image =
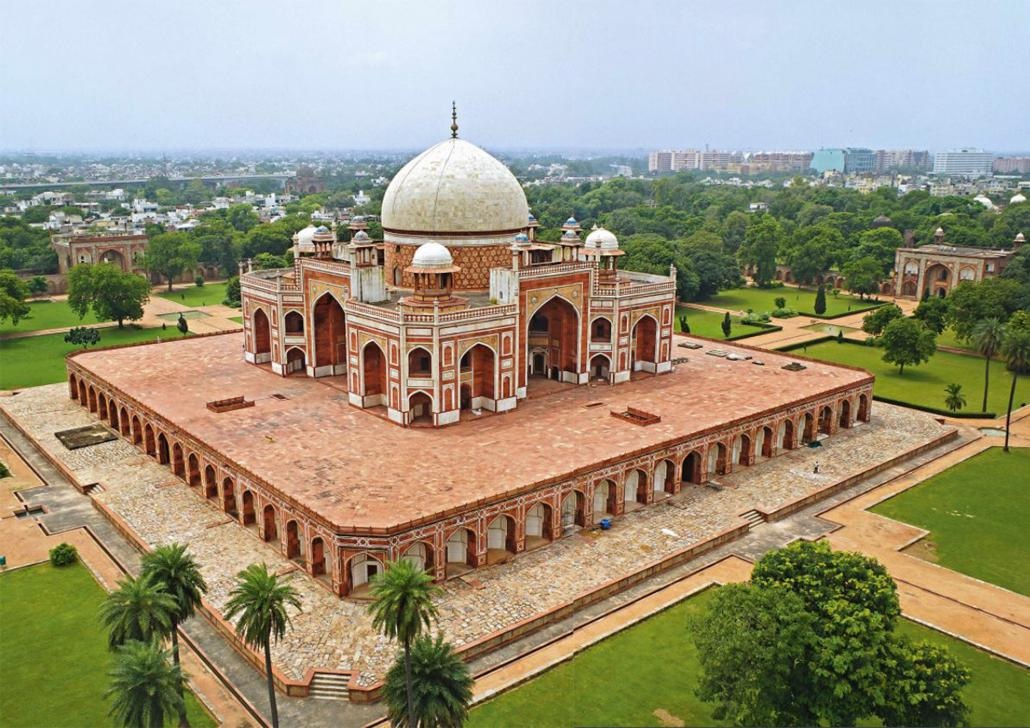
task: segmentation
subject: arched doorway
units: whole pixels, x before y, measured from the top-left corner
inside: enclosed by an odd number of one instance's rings
[[[109,403],[109,408],[110,424],[113,429],[120,432],[120,421],[117,406],[113,399]]]
[[[701,484],[704,479],[701,454],[697,451],[691,451],[683,461],[681,468],[681,481],[696,484]]]
[[[599,343],[608,343],[611,341],[612,325],[610,321],[606,318],[595,318],[591,323],[591,341]]]
[[[525,524],[525,546],[527,550],[545,545],[553,539],[552,522],[552,509],[549,505],[542,503],[536,503],[526,511]]]
[[[184,454],[183,449],[177,441],[172,447],[172,454],[171,465],[173,473],[177,476],[185,479],[186,475],[185,470]]]
[[[863,422],[867,422],[869,419],[869,400],[867,394],[860,394],[859,399],[858,415],[857,419]]]
[[[414,426],[423,425],[433,425],[434,420],[433,415],[433,402],[431,397],[424,392],[419,391],[412,394],[409,398],[409,423]]]
[[[617,490],[614,482],[606,479],[597,484],[594,490],[593,503],[593,517],[595,523],[605,518],[610,518],[615,514],[616,504]]]
[[[79,400],[79,381],[75,375],[71,374],[69,377],[69,395],[72,400]]]
[[[108,249],[99,255],[99,262],[111,264],[117,266],[119,270],[127,273],[128,269],[124,255],[119,251],[112,249]]]
[[[788,419],[781,422],[778,429],[777,442],[777,449],[781,450],[785,449],[789,450],[795,448],[795,438],[794,433],[795,429],[793,421]]]
[[[81,406],[88,406],[88,399],[86,386],[84,382],[80,379],[78,387],[78,401]]]
[[[446,542],[446,576],[450,577],[466,573],[477,566],[477,555],[476,536],[473,531],[463,528],[459,528],[449,536]]]
[[[108,420],[109,415],[108,414],[107,399],[103,393],[99,393],[97,397],[98,403],[98,415],[101,420]]]
[[[580,366],[579,338],[580,316],[575,307],[568,301],[558,296],[553,296],[533,314],[527,326],[527,359],[532,351],[533,361],[532,374],[544,374],[551,379],[577,383]],[[546,363],[539,362],[538,355],[546,359]],[[535,364],[544,364],[539,368]]]
[[[234,519],[238,518],[238,513],[234,490],[234,483],[232,479],[227,477],[223,480],[222,489],[223,511],[228,515]]]
[[[263,540],[267,542],[276,540],[278,539],[276,512],[274,506],[270,505],[266,505],[263,510],[263,531],[262,536]]]
[[[850,412],[850,400],[841,400],[839,412],[839,419],[838,423],[840,428],[847,428],[851,427]]]
[[[249,490],[243,490],[241,498],[242,511],[240,521],[245,526],[252,526],[256,529],[256,513],[253,493]]]
[[[634,326],[632,336],[632,371],[656,372],[657,348],[657,322],[652,316],[643,316]]]
[[[610,361],[607,355],[597,354],[590,361],[590,369],[591,377],[596,380],[609,381],[610,369]]]
[[[131,424],[128,412],[126,408],[122,407],[119,414],[119,424],[120,434],[124,437],[131,437]],[[133,440],[134,444],[135,440]]]
[[[516,553],[516,525],[514,519],[502,513],[492,520],[487,528],[487,564],[502,563]]]
[[[585,498],[582,492],[574,490],[567,494],[562,502],[561,509],[561,526],[563,535],[568,535],[576,530],[576,527],[586,527]]]
[[[468,406],[475,409],[483,407],[492,410],[494,407],[496,370],[494,353],[492,349],[482,344],[477,344],[466,351],[461,358],[460,364],[462,387],[462,398],[468,397]],[[464,389],[468,388],[467,395]]]
[[[311,542],[310,574],[316,577],[325,576],[327,573],[327,565],[325,555],[325,546],[322,537],[315,537]]]
[[[95,390],[91,385],[88,390],[88,408],[90,413],[96,413],[98,408],[97,401],[97,394]]]
[[[831,407],[827,406],[823,406],[820,410],[819,417],[819,432],[826,435],[831,434],[833,425],[833,411]]]
[[[468,410],[472,408],[472,389],[471,384],[461,384],[459,391],[459,406],[461,410]]]
[[[301,561],[303,560],[302,543],[300,536],[300,531],[298,522],[294,520],[289,520],[286,524],[286,558]]]
[[[414,378],[424,378],[432,376],[432,355],[429,350],[421,346],[412,349],[408,354],[408,376]]]
[[[803,417],[801,422],[802,438],[802,444],[806,444],[812,441],[815,437],[815,419],[811,412],[806,412]]]
[[[325,293],[316,302],[313,309],[314,365],[317,376],[326,375],[342,374],[346,372],[347,352],[345,318],[342,306],[331,294]]]
[[[284,320],[284,331],[286,336],[303,336],[304,332],[304,319],[302,314],[297,311],[291,311],[286,313]]]
[[[419,541],[408,546],[403,553],[400,560],[409,562],[418,569],[432,573],[433,569],[432,549],[424,542]]]
[[[156,457],[157,452],[154,431],[151,425],[147,423],[144,429],[144,442],[146,454],[152,457]]]
[[[201,483],[200,462],[198,456],[194,453],[190,453],[187,460],[187,482],[192,487],[198,487]]]
[[[304,374],[306,366],[304,353],[300,348],[294,347],[288,350],[286,354],[286,374],[289,375],[297,373]]]
[[[670,461],[666,460],[662,460],[658,464],[655,469],[652,481],[653,489],[656,498],[660,494],[673,494],[675,491],[675,477],[676,469],[674,464]]]
[[[709,446],[708,454],[708,473],[711,475],[723,475],[728,472],[730,460],[729,454],[729,450],[724,443],[719,442]]]
[[[627,474],[624,487],[624,507],[626,511],[631,510],[639,505],[647,502],[647,476],[642,470],[634,469]]]
[[[746,434],[741,434],[734,438],[733,444],[732,463],[742,465],[750,465],[750,459],[751,438]]]
[[[206,498],[217,498],[217,479],[216,472],[213,466],[207,465],[204,471],[205,495]]]
[[[132,442],[133,444],[138,446],[143,443],[143,429],[140,420],[138,416],[133,416],[131,420]]]
[[[388,403],[387,375],[386,358],[385,354],[375,341],[369,341],[362,351],[363,393],[365,406],[384,405]]]
[[[764,458],[769,458],[773,457],[776,443],[773,429],[769,426],[763,426],[758,432],[756,436],[755,449],[756,454]]]
[[[368,594],[370,582],[383,571],[383,566],[380,561],[366,554],[362,553],[355,556],[349,561],[350,583],[350,595],[356,597],[362,597]]]
[[[267,316],[262,308],[257,308],[253,314],[252,329],[252,333],[254,340],[255,362],[260,364],[271,360],[271,343],[270,324]]]
[[[157,440],[157,457],[159,464],[166,465],[170,463],[170,450],[167,439],[164,433],[159,433]]]
[[[951,272],[944,264],[935,264],[928,267],[924,274],[925,291],[931,296],[940,297],[946,296],[950,287]]]

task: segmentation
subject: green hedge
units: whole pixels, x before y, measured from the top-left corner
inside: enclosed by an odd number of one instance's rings
[[[919,410],[934,414],[952,418],[981,419],[993,419],[997,417],[996,413],[990,412],[952,412],[948,410],[922,405],[881,396],[874,394],[873,400]]]

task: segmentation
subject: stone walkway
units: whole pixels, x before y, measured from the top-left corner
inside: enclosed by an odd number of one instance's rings
[[[439,604],[441,629],[459,647],[566,602],[573,597],[740,523],[739,514],[758,506],[772,508],[927,443],[949,430],[923,414],[878,403],[873,409],[873,421],[825,440],[823,448],[796,450],[721,479],[724,491],[692,486],[677,497],[617,519],[612,530],[568,537],[537,551],[523,554],[510,563],[476,570],[471,579],[447,581]],[[236,573],[250,563],[265,561],[301,591],[304,607],[287,636],[273,651],[274,661],[286,676],[301,679],[309,667],[357,671],[359,685],[377,682],[394,656],[394,646],[374,633],[363,605],[337,599],[282,557],[276,549],[256,539],[254,532],[226,520],[221,512],[200,499],[168,471],[121,439],[76,451],[66,451],[52,432],[93,422],[91,416],[66,397],[64,384],[30,389],[0,403],[48,453],[69,468],[81,483],[99,482],[103,486],[93,496],[120,515],[151,546],[177,540],[188,543],[201,564],[211,589],[208,598],[214,608],[221,611]]]

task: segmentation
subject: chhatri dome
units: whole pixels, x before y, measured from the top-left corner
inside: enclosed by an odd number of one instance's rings
[[[450,253],[446,247],[438,243],[428,242],[418,247],[414,255],[412,263],[414,267],[426,269],[450,268],[453,264],[453,259]]]
[[[513,235],[526,227],[529,210],[523,187],[505,165],[476,145],[457,137],[457,123],[452,123],[452,137],[429,148],[404,165],[387,187],[382,204],[381,221],[388,238],[390,233],[436,234],[505,233]]]

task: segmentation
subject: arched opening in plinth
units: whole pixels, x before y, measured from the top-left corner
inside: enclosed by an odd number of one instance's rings
[[[78,401],[81,406],[88,406],[88,400],[86,384],[80,379],[78,386]]]
[[[322,537],[316,537],[311,540],[310,551],[311,555],[310,562],[310,573],[316,577],[325,577],[328,573],[325,551],[325,545]]]
[[[676,467],[670,460],[662,460],[656,465],[652,481],[652,488],[654,492],[654,497],[657,498],[662,495],[670,495],[675,492],[676,478],[675,479]]]
[[[562,535],[568,535],[575,531],[579,527],[581,528],[587,525],[585,509],[585,495],[576,489],[567,494],[562,501],[560,517],[561,521]]]
[[[730,461],[730,455],[729,450],[725,444],[721,442],[717,442],[712,444],[709,448],[708,453],[708,471],[709,475],[723,475],[727,473]]]
[[[701,484],[704,480],[704,473],[701,454],[696,450],[690,452],[684,459],[681,468],[681,481],[686,483]]]
[[[367,400],[363,403],[367,406],[379,404],[387,405],[387,366],[385,354],[375,341],[369,341],[362,350],[363,395]]]
[[[131,423],[128,411],[125,407],[121,407],[119,414],[119,428],[120,434],[124,437],[131,437]]]
[[[242,511],[240,521],[245,526],[252,526],[256,527],[256,513],[253,493],[249,490],[243,490],[241,497]]]
[[[818,429],[821,434],[829,435],[832,431],[834,417],[832,408],[828,406],[824,406],[820,409],[819,416],[819,425]]]
[[[159,433],[157,440],[157,459],[159,464],[165,465],[169,464],[171,459],[168,441],[164,433]]]
[[[812,441],[815,437],[815,419],[811,412],[806,412],[803,416],[800,429],[802,430],[802,444],[806,444]]]
[[[426,571],[432,574],[434,570],[434,560],[432,554],[432,548],[425,542],[420,541],[409,545],[404,551],[400,560],[409,562],[416,568],[420,570]]]
[[[848,428],[851,426],[850,413],[851,406],[850,401],[845,399],[841,401],[840,405],[838,425],[842,428]]]
[[[97,399],[97,395],[96,391],[91,384],[88,389],[88,410],[92,413],[96,413],[98,408]]]
[[[864,422],[869,421],[869,398],[865,393],[859,395],[859,403],[857,420]]]
[[[732,463],[742,465],[750,465],[750,459],[751,438],[746,434],[740,434],[734,438],[733,445]]]
[[[792,420],[788,419],[781,422],[778,429],[777,440],[777,448],[781,450],[786,449],[788,450],[796,448],[795,437],[795,427]]]
[[[109,414],[111,427],[119,432],[121,431],[120,424],[120,420],[117,405],[113,399],[109,403]]]
[[[632,371],[656,372],[657,352],[658,348],[657,341],[657,322],[653,317],[644,315],[635,325],[632,334]]]
[[[590,375],[593,380],[609,381],[610,371],[610,360],[608,356],[603,354],[597,354],[592,357],[590,361]]]
[[[194,453],[190,453],[187,460],[187,482],[192,487],[198,487],[201,483],[200,462],[198,456]]]
[[[624,485],[623,497],[624,501],[624,509],[628,511],[647,502],[647,475],[641,469],[633,469],[627,474]]]
[[[477,545],[475,532],[465,528],[459,528],[448,537],[445,547],[446,551],[446,576],[451,577],[466,573],[477,566]]]
[[[314,365],[319,373],[334,374],[342,374],[345,370],[347,359],[347,343],[344,311],[339,302],[330,293],[325,293],[316,302],[313,309],[314,327],[313,331],[314,343]]]
[[[263,517],[262,522],[263,526],[262,539],[267,542],[278,540],[278,535],[276,511],[273,505],[266,505],[263,510]]]
[[[424,392],[419,391],[412,394],[409,398],[409,423],[414,426],[430,426],[434,424],[433,411],[433,401],[431,397]]]
[[[144,445],[146,454],[152,457],[156,457],[157,453],[156,442],[153,428],[148,422],[144,429]]]
[[[306,373],[306,359],[303,350],[297,347],[293,347],[287,350],[286,354],[285,371],[286,375],[298,374],[302,375]]]
[[[487,527],[487,563],[491,564],[504,562],[515,554],[517,549],[516,542],[516,524],[513,518],[505,514],[501,514],[494,518]]]
[[[131,437],[133,445],[140,446],[143,442],[143,428],[139,417],[134,415],[131,419]]]
[[[593,520],[595,523],[605,518],[610,518],[614,516],[617,508],[617,501],[618,493],[616,485],[613,481],[606,479],[598,483],[594,489],[593,506]]]
[[[227,477],[223,480],[222,489],[222,497],[223,511],[233,519],[237,519],[239,515],[238,512],[234,489],[234,483],[231,478]]]
[[[553,540],[552,517],[552,509],[550,505],[543,503],[536,503],[526,511],[525,522],[525,549],[527,550],[543,546]]]
[[[69,395],[71,400],[75,401],[79,400],[79,389],[78,385],[79,381],[74,374],[69,374]]]
[[[535,312],[528,323],[526,343],[527,359],[532,355],[532,365],[528,374],[566,382],[577,382],[580,368],[579,336],[580,318],[579,313],[569,301],[555,295]]]
[[[758,430],[756,437],[755,448],[755,453],[763,458],[769,458],[773,457],[776,445],[774,432],[771,426],[764,426]]]
[[[259,363],[269,360],[271,352],[271,343],[270,324],[268,318],[263,309],[257,308],[253,314],[252,325],[252,332],[254,343],[255,361]]]
[[[103,393],[99,393],[97,397],[98,405],[98,415],[101,420],[108,420],[109,417],[106,397]]]
[[[349,596],[360,598],[368,596],[371,582],[384,571],[384,566],[379,560],[367,554],[363,553],[352,557],[348,563],[348,570],[350,578]]]
[[[210,464],[205,467],[204,474],[205,498],[211,499],[216,498],[218,494],[217,487],[217,477],[215,468]]]
[[[186,475],[185,469],[184,454],[182,446],[177,441],[172,447],[171,467],[174,474],[179,477],[185,479]]]
[[[292,519],[286,522],[286,541],[285,545],[287,558],[303,562],[303,554],[302,543],[299,525],[297,521]]]

